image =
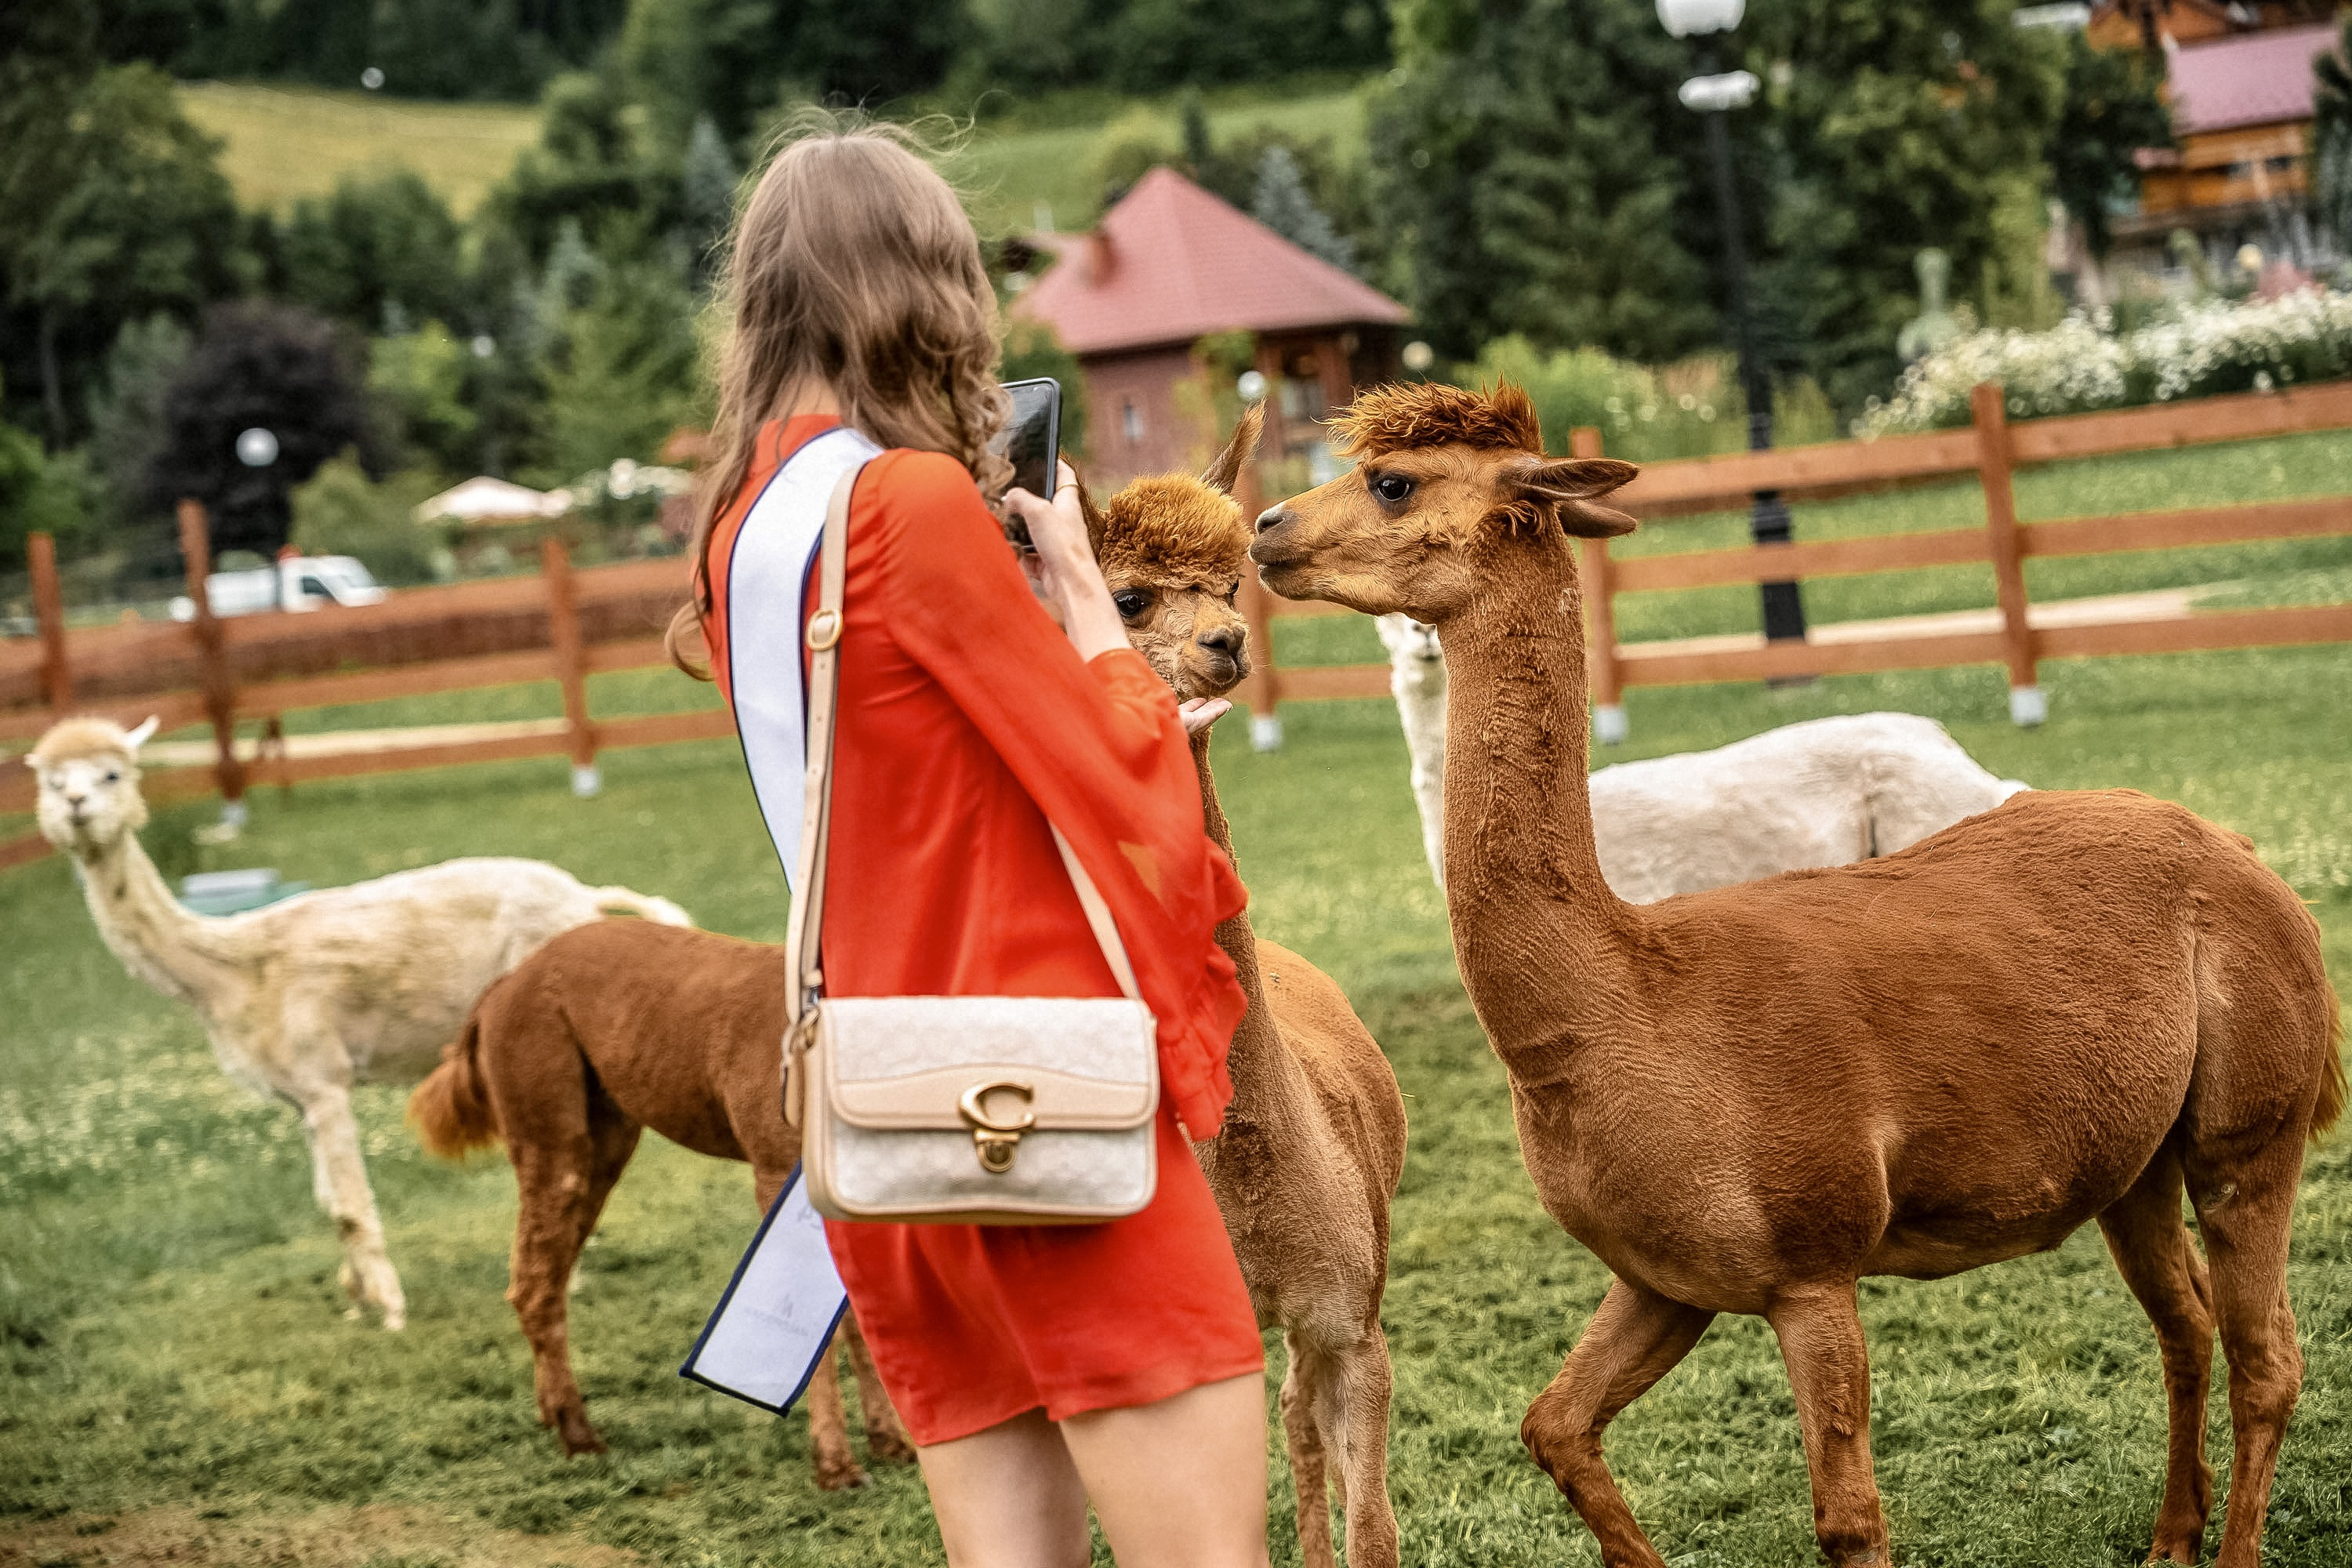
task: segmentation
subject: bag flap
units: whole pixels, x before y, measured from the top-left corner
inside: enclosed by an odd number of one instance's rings
[[[827,998],[819,1007],[823,1095],[831,1112],[855,1127],[900,1131],[970,1129],[975,1114],[1009,1130],[1112,1131],[1130,1129],[1149,1121],[1158,1108],[1159,1089],[1155,1022],[1144,1005],[1120,998],[958,997]]]
[[[827,1100],[835,1115],[851,1125],[873,1131],[968,1130],[978,1125],[967,1109],[998,1131],[1110,1131],[1129,1130],[1148,1121],[1157,1109],[1157,1083],[1108,1081],[1031,1067],[971,1064],[888,1078],[834,1081]]]

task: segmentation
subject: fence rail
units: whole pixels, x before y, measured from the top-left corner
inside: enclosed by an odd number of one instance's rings
[[[2000,387],[1977,388],[1971,429],[1648,465],[1613,500],[1648,521],[1741,505],[1759,488],[1819,499],[1974,476],[1986,497],[1983,528],[1616,558],[1602,541],[1582,542],[1595,721],[1604,739],[1622,738],[1626,688],[2000,663],[2011,677],[2012,717],[2029,723],[2042,711],[2035,668],[2041,659],[2352,641],[2352,605],[2225,611],[2089,624],[2035,624],[2022,564],[2032,559],[2352,533],[2352,496],[2021,522],[2011,479],[2017,468],[2105,455],[2352,427],[2352,384],[2009,425]],[[541,576],[399,592],[374,607],[214,619],[203,586],[210,554],[204,510],[186,502],[179,519],[195,620],[67,629],[51,542],[35,534],[28,555],[40,637],[0,645],[0,744],[26,742],[65,712],[99,712],[129,724],[153,713],[166,731],[208,720],[215,734],[213,766],[152,771],[144,787],[157,800],[218,793],[234,805],[247,787],[528,757],[568,756],[577,790],[593,791],[600,752],[730,735],[730,716],[719,710],[599,720],[589,710],[587,677],[665,664],[660,627],[684,588],[679,562],[635,563],[574,572],[561,541],[543,541]],[[1618,595],[1977,564],[1992,568],[1999,608],[1990,626],[1857,635],[1821,626],[1804,642],[1725,638],[1623,644],[1615,634]],[[562,691],[561,725],[326,754],[291,755],[272,741],[288,711],[552,679]],[[1278,744],[1280,703],[1387,695],[1387,665],[1281,668],[1271,632],[1276,619],[1351,613],[1333,605],[1277,600],[1251,577],[1243,589],[1256,658],[1243,693],[1258,744]],[[0,766],[0,813],[29,810],[35,784],[26,769]],[[0,843],[0,868],[47,852],[33,834]],[[260,751],[236,745],[237,724],[264,721]],[[1265,503],[1251,465],[1240,498],[1252,516]],[[1573,452],[1601,456],[1598,432],[1574,432]]]
[[[1972,477],[1985,493],[1984,527],[1619,558],[1603,540],[1580,543],[1595,724],[1605,741],[1624,736],[1623,690],[1635,688],[2002,663],[2010,675],[2013,719],[2037,722],[2043,709],[2036,671],[2041,659],[2352,641],[2352,605],[2218,611],[2092,625],[2036,626],[2022,571],[2026,560],[2352,533],[2352,496],[2020,521],[2011,480],[2016,468],[2110,455],[2352,427],[2352,384],[2211,398],[2157,407],[2009,424],[2000,386],[1976,388],[1969,429],[1650,464],[1611,500],[1647,521],[1741,506],[1759,489],[1823,499]],[[1615,631],[1618,595],[1890,572],[1948,565],[1989,565],[1995,578],[1999,628],[1849,637],[1820,626],[1803,642],[1706,638],[1693,644],[1621,642]],[[1257,658],[1245,696],[1260,745],[1278,744],[1282,701],[1386,696],[1391,676],[1386,664],[1286,668],[1275,658],[1275,620],[1348,612],[1328,604],[1280,600],[1252,581],[1244,587]],[[1603,455],[1597,430],[1574,431],[1570,450],[1580,457]]]

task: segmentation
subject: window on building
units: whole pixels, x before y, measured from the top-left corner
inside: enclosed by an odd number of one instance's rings
[[[1132,398],[1124,400],[1122,406],[1122,428],[1127,442],[1131,445],[1140,444],[1144,437],[1144,425],[1141,411]]]

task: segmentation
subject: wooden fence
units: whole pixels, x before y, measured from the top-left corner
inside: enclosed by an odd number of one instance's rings
[[[731,735],[730,716],[713,710],[611,719],[593,718],[586,698],[589,675],[668,664],[660,631],[684,594],[685,564],[670,559],[574,571],[561,540],[543,541],[541,575],[400,592],[378,605],[216,619],[203,590],[210,553],[204,509],[184,501],[179,518],[194,616],[190,623],[143,622],[67,630],[51,541],[35,534],[29,555],[39,637],[37,649],[0,645],[0,743],[24,744],[68,712],[104,715],[128,726],[153,714],[164,731],[208,721],[215,736],[212,767],[151,770],[142,788],[157,801],[218,792],[236,814],[246,788],[480,762],[568,754],[576,791],[593,794],[599,752]],[[290,711],[545,680],[560,684],[564,717],[562,725],[424,743],[289,756],[282,742],[282,716]],[[30,810],[36,784],[26,768],[0,767],[0,813]],[[37,833],[0,842],[0,868],[40,857],[47,847]],[[257,755],[241,754],[234,741],[236,724],[258,720],[265,732]]]
[[[1626,688],[1983,664],[2005,665],[2019,721],[2039,720],[2038,660],[2352,640],[2352,605],[2225,611],[2091,625],[2032,626],[2022,566],[2026,559],[2352,533],[2352,496],[2021,522],[2011,479],[2018,468],[2096,456],[2352,426],[2352,384],[2008,425],[1999,387],[1978,388],[1970,429],[1650,465],[1612,500],[1647,521],[1740,506],[1758,489],[1822,498],[1975,476],[1985,495],[1985,527],[1615,559],[1602,541],[1583,543],[1593,698],[1603,739],[1622,738]],[[191,501],[179,514],[195,619],[67,629],[51,542],[35,534],[29,552],[39,638],[0,645],[0,744],[24,744],[66,712],[98,712],[129,725],[153,713],[166,730],[208,721],[215,733],[214,766],[151,771],[144,788],[156,800],[219,792],[234,809],[247,786],[538,756],[568,755],[577,790],[593,791],[599,752],[730,735],[723,710],[597,720],[586,700],[589,675],[667,664],[659,632],[685,590],[684,564],[673,559],[573,571],[561,541],[544,542],[541,576],[404,591],[374,606],[215,619],[203,589],[209,552],[204,510]],[[1990,564],[1997,583],[1997,629],[1783,642],[1716,638],[1699,646],[1618,642],[1614,599],[1623,594],[1956,565]],[[234,745],[236,726],[258,720],[272,737],[288,711],[545,680],[561,685],[562,724],[305,756],[266,742],[249,762]],[[1277,600],[1250,577],[1243,589],[1256,658],[1243,693],[1258,744],[1278,744],[1281,702],[1388,695],[1387,665],[1281,668],[1275,657],[1275,618],[1349,613],[1331,605]],[[35,784],[26,769],[0,766],[0,814],[30,810]],[[33,834],[0,843],[0,868],[44,854],[45,841]],[[1244,473],[1242,500],[1253,516],[1263,504],[1254,467]],[[1601,455],[1597,432],[1574,432],[1575,453]]]
[[[1984,527],[1618,558],[1604,541],[1581,542],[1595,729],[1609,742],[1625,736],[1622,692],[1629,688],[1990,664],[2006,666],[2013,719],[2037,723],[2045,710],[2035,669],[2041,659],[2352,641],[2352,605],[2237,610],[2071,626],[2032,626],[2022,564],[2030,559],[2352,533],[2352,496],[2021,521],[2011,479],[2017,468],[2100,456],[2352,427],[2352,384],[2231,395],[2126,411],[2009,423],[2000,386],[1976,388],[1971,428],[1652,464],[1610,501],[1648,521],[1743,506],[1758,489],[1822,499],[1975,476],[1985,496]],[[1957,564],[1989,564],[1996,580],[1999,629],[1820,640],[1705,639],[1701,646],[1619,642],[1614,602],[1621,594],[1898,571]],[[1334,605],[1279,600],[1252,581],[1244,584],[1255,668],[1244,694],[1260,747],[1279,743],[1281,702],[1388,695],[1388,665],[1282,668],[1274,658],[1273,622],[1283,617],[1349,613]],[[1571,436],[1576,456],[1602,456],[1599,432],[1584,427]]]

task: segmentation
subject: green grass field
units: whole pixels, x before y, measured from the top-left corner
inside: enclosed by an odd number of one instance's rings
[[[0,877],[0,1563],[195,1561],[419,1568],[482,1563],[816,1565],[940,1562],[916,1478],[894,1471],[866,1493],[829,1498],[809,1484],[804,1431],[680,1383],[673,1373],[753,1226],[747,1173],[648,1140],[585,1258],[572,1319],[575,1362],[612,1455],[567,1463],[532,1420],[528,1356],[501,1294],[515,1194],[501,1160],[453,1168],[424,1158],[400,1123],[401,1089],[364,1091],[366,1147],[413,1317],[398,1337],[342,1320],[331,1227],[314,1207],[295,1116],[226,1082],[189,1015],[131,981],[95,937],[66,866],[54,858]],[[1216,761],[1261,932],[1301,951],[1347,985],[1411,1096],[1412,1151],[1397,1208],[1385,1321],[1398,1369],[1391,1474],[1411,1564],[1596,1563],[1591,1540],[1517,1444],[1517,1423],[1601,1298],[1604,1271],[1542,1215],[1516,1153],[1502,1073],[1468,1012],[1424,868],[1392,709],[1356,701],[1291,707],[1285,749],[1258,756],[1229,722]],[[2163,1415],[2153,1336],[2088,1229],[2054,1253],[1938,1282],[1866,1285],[1878,1469],[1901,1563],[1958,1568],[2133,1563],[2143,1553],[2162,1474]],[[2047,664],[2050,723],[2011,729],[1994,668],[1632,693],[1633,743],[1596,762],[1704,747],[1819,713],[1895,708],[1939,717],[1990,769],[2046,787],[2137,786],[2244,832],[2315,910],[2337,984],[2352,988],[2352,647]],[[226,848],[190,842],[208,806],[161,810],[146,839],[167,872],[254,864],[328,884],[466,853],[521,853],[678,899],[709,927],[772,942],[784,931],[784,891],[733,748],[713,743],[610,755],[601,798],[571,800],[558,760],[258,793],[249,836]],[[1816,1561],[1793,1406],[1771,1338],[1757,1321],[1729,1319],[1612,1430],[1609,1451],[1629,1499],[1671,1563],[1689,1568],[1795,1567]],[[2290,1279],[2309,1371],[2272,1506],[2269,1561],[2291,1568],[2352,1568],[2352,1138],[2340,1135],[2310,1156]],[[2343,448],[2282,443],[2198,460],[2174,453],[2126,460],[2027,496],[2028,515],[2324,489]],[[2272,597],[2345,570],[2346,552],[2248,546],[2221,574]],[[511,716],[552,710],[552,691],[525,689],[319,718],[322,723]],[[1808,510],[1802,530],[1937,525],[1937,491]],[[1842,585],[1841,614],[1899,614],[1976,593],[1957,577],[1946,587]],[[1653,636],[1736,628],[1739,606],[1708,595],[1654,595]],[[1286,625],[1286,658],[1377,657],[1360,621]],[[705,701],[683,679],[651,673],[600,680],[602,710]],[[2063,564],[2082,594],[2144,585],[2170,558]],[[1271,1506],[1276,1563],[1297,1562],[1277,1442]],[[1672,524],[1643,547],[1695,548],[1737,521]],[[2226,1479],[2226,1416],[2215,1399],[2213,1454]]]
[[[342,176],[404,163],[415,169],[461,216],[470,213],[539,134],[536,108],[522,105],[431,102],[319,89],[198,82],[181,89],[182,108],[203,130],[225,141],[222,165],[243,205],[277,210],[299,197],[329,194]],[[975,219],[991,235],[1029,228],[1044,208],[1063,230],[1082,227],[1097,216],[1103,190],[1095,167],[1107,136],[1149,136],[1173,146],[1181,140],[1175,99],[1128,100],[1098,95],[1070,95],[1010,110],[992,102],[991,118],[974,124],[948,170],[970,197]],[[1361,95],[1349,84],[1317,80],[1296,91],[1254,88],[1210,95],[1208,106],[1213,130],[1222,138],[1269,123],[1307,138],[1328,138],[1346,158],[1360,155],[1362,121]]]

